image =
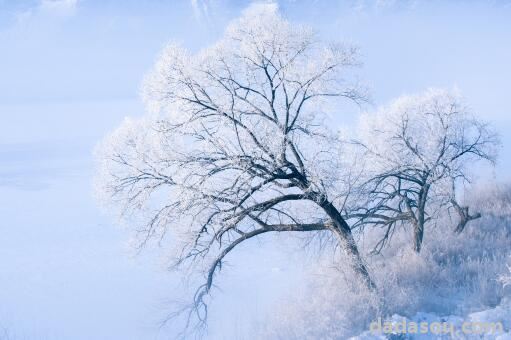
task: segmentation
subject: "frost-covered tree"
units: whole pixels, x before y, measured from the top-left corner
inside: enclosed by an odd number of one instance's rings
[[[292,25],[280,16],[274,5],[254,7],[229,26],[221,40],[196,54],[192,54],[174,43],[165,48],[145,82],[143,93],[149,112],[141,119],[130,119],[104,140],[98,150],[99,173],[97,179],[98,190],[107,201],[120,207],[121,214],[135,225],[142,244],[153,238],[165,239],[167,233],[173,236],[172,245],[176,267],[190,264],[204,274],[204,281],[195,294],[192,310],[200,322],[207,318],[207,298],[213,285],[213,280],[227,256],[241,243],[268,232],[330,232],[337,240],[342,256],[339,260],[350,264],[359,280],[370,288],[374,286],[360,255],[350,227],[341,214],[342,207],[357,175],[352,170],[352,157],[345,153],[339,134],[325,124],[327,108],[325,104],[339,98],[357,102],[365,99],[363,93],[349,77],[350,69],[358,65],[356,49],[346,45],[321,43],[309,28]]]
[[[421,94],[401,97],[374,113],[363,115],[360,121],[360,143],[366,150],[367,175],[370,179],[366,188],[368,195],[366,204],[355,216],[361,217],[361,223],[369,223],[385,225],[386,231],[383,238],[377,246],[382,247],[392,234],[393,228],[399,223],[411,224],[413,228],[413,248],[420,253],[425,225],[435,217],[442,208],[456,211],[459,219],[455,230],[460,233],[469,221],[478,218],[480,214],[470,214],[468,206],[462,206],[455,197],[459,184],[469,180],[469,170],[477,160],[495,161],[498,142],[496,135],[488,125],[474,118],[458,94],[445,90],[431,89]]]

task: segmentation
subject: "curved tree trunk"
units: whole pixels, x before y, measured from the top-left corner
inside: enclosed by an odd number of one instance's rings
[[[356,272],[368,288],[372,290],[376,289],[376,285],[372,280],[359,252],[354,238],[351,229],[340,213],[331,202],[325,200],[319,203],[320,205],[326,213],[332,220],[333,223],[331,231],[335,234],[342,248],[345,252],[347,257],[351,262],[352,269]]]
[[[481,214],[479,213],[473,214],[475,215],[470,215],[468,206],[461,206],[457,203],[455,199],[453,199],[455,198],[451,199],[451,203],[455,209],[459,216],[459,220],[454,232],[460,234],[465,228],[468,223],[473,220],[481,218]]]

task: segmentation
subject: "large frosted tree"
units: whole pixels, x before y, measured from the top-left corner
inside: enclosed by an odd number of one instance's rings
[[[192,310],[201,322],[207,317],[207,299],[215,277],[223,262],[241,243],[269,232],[328,232],[335,237],[340,249],[339,260],[349,264],[356,273],[354,278],[369,287],[375,287],[359,252],[350,227],[340,212],[357,174],[338,134],[325,124],[328,104],[339,99],[355,102],[364,101],[364,95],[352,80],[351,70],[358,65],[356,49],[344,44],[325,44],[318,41],[310,28],[292,25],[281,17],[273,5],[253,7],[230,25],[220,41],[194,55],[174,43],[164,49],[144,84],[144,96],[149,111],[141,118],[127,120],[102,143],[97,152],[99,166],[97,186],[106,202],[120,208],[120,212],[136,230],[141,244],[170,235],[176,266],[189,265],[204,274],[204,281],[195,294]]]

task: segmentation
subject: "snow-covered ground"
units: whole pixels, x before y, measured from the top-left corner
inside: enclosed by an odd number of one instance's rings
[[[410,318],[396,314],[387,319],[378,321],[368,330],[356,336],[349,338],[353,340],[399,339],[495,339],[502,340],[511,339],[511,300],[505,299],[499,306],[468,314],[464,316],[454,315],[441,316],[429,313],[418,313]],[[391,333],[389,326],[393,327]]]

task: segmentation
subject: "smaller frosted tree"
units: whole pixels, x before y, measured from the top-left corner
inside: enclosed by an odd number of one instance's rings
[[[374,113],[363,115],[359,123],[360,143],[366,151],[367,176],[368,180],[366,185],[367,201],[364,208],[358,211],[361,224],[381,224],[387,228],[385,235],[378,245],[380,249],[392,234],[392,230],[398,223],[411,224],[413,228],[413,247],[418,253],[421,249],[425,226],[436,217],[443,208],[456,211],[459,218],[455,230],[460,233],[469,221],[479,217],[479,214],[470,214],[468,206],[462,206],[456,198],[459,184],[469,181],[469,171],[476,161],[484,160],[493,163],[496,159],[498,140],[496,135],[488,125],[474,118],[458,94],[444,90],[430,89],[421,94],[401,97]]]

